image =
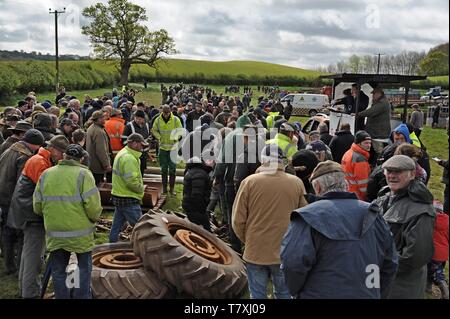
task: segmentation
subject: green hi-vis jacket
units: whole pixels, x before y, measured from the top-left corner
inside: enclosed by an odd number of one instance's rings
[[[140,160],[141,152],[135,151],[126,146],[116,155],[113,165],[112,184],[112,190],[111,194],[115,196],[133,198],[137,199],[141,201],[144,195],[144,186],[140,168]]]
[[[279,112],[269,112],[269,114],[266,119],[267,127],[269,129],[274,127],[274,118],[279,115]]]
[[[98,219],[102,211],[100,194],[95,184],[94,177],[87,167],[73,160],[61,160],[57,165],[44,171],[37,184],[33,195],[33,208],[35,213],[43,216],[46,235],[46,242],[48,251],[54,251],[59,249],[63,249],[69,252],[82,253],[91,251],[94,245],[94,239],[95,223]]]
[[[285,135],[280,133],[277,133],[273,139],[266,141],[266,144],[277,145],[282,150],[283,154],[287,159],[291,159],[293,155],[297,152],[297,147],[288,136]]]
[[[152,129],[153,134],[159,141],[159,146],[161,150],[168,151],[175,149],[178,143],[179,139],[182,135],[182,125],[180,119],[171,113],[170,118],[167,123],[162,117],[162,114],[158,115],[154,122]]]

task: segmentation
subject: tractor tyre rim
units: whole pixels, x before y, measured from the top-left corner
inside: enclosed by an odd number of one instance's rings
[[[135,256],[132,249],[121,250],[110,250],[102,252],[96,253],[92,257],[93,265],[99,268],[110,269],[118,269],[122,270],[142,268],[142,262],[139,257]]]
[[[231,256],[227,253],[222,251],[222,250],[209,240],[201,235],[194,232],[191,230],[180,228],[175,231],[174,238],[189,250],[206,259],[220,264],[231,264]]]

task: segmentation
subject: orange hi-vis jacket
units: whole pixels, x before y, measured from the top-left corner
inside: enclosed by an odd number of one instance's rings
[[[116,117],[112,117],[107,121],[106,121],[104,126],[106,131],[108,134],[110,141],[111,147],[113,152],[117,152],[121,150],[123,147],[122,141],[124,129],[125,129],[125,120],[121,118]]]
[[[353,143],[351,147],[344,155],[342,159],[341,165],[343,170],[345,174],[345,178],[349,185],[349,191],[355,193],[360,200],[366,200],[367,187],[369,179],[371,169],[368,161],[370,156],[369,152],[368,152],[358,145]]]

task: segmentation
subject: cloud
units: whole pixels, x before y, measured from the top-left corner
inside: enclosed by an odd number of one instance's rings
[[[173,0],[159,1],[131,0],[146,9],[149,20],[146,24],[150,30],[165,28],[174,39],[178,50],[177,58],[202,59],[218,61],[231,60],[259,60],[306,68],[335,63],[353,54],[370,55],[380,52],[387,54],[399,53],[403,50],[426,51],[438,44],[449,41],[448,0],[395,0],[345,0],[341,1],[327,0],[227,0],[220,1],[208,0]],[[45,53],[54,53],[54,16],[48,13],[49,9],[62,9],[60,0],[27,1],[23,0],[0,0],[0,48],[10,50],[41,51]],[[67,12],[59,17],[59,54],[71,54],[88,55],[91,49],[88,38],[81,34],[80,26],[90,22],[81,15],[82,9],[97,2],[92,0],[68,0],[64,2]]]

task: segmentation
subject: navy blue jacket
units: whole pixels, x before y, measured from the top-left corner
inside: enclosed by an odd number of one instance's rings
[[[328,192],[313,203],[295,211],[291,215],[291,222],[283,240],[281,250],[282,269],[284,273],[287,286],[292,296],[299,298],[354,299],[352,298],[377,299],[387,296],[389,289],[398,267],[398,258],[393,239],[388,226],[379,213],[379,207],[375,204],[371,204],[358,200],[355,194],[346,192]],[[374,283],[371,276],[375,273],[368,265],[377,265],[379,269],[379,287],[368,288],[365,282]]]

